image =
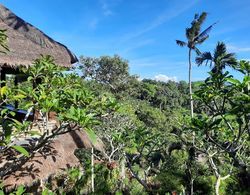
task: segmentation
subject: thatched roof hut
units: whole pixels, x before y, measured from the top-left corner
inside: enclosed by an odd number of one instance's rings
[[[55,41],[41,31],[17,16],[7,8],[0,4],[0,29],[6,29],[8,37],[8,44],[10,51],[5,54],[0,54],[0,65],[1,67],[5,66],[10,67],[17,67],[21,65],[25,66],[32,65],[33,60],[37,59],[42,55],[50,55],[54,57],[57,64],[66,67],[70,67],[74,63],[78,61],[76,57],[67,47],[60,43]]]

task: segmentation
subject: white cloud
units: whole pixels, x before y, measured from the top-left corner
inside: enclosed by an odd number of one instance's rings
[[[101,6],[103,13],[104,16],[108,16],[113,15],[113,12],[110,8],[110,4],[105,0],[100,0]]]
[[[249,52],[250,51],[250,47],[240,47],[235,45],[229,44],[227,44],[227,49],[232,52],[237,52],[235,53],[240,52]]]
[[[177,81],[177,77],[173,76],[175,77],[170,77],[166,75],[163,74],[159,74],[155,76],[154,79],[154,80],[159,81],[166,82],[171,81],[175,81],[176,82]]]

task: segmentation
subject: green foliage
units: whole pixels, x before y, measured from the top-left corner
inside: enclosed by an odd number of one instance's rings
[[[25,191],[25,190],[24,186],[20,186],[17,188],[18,189],[9,195],[23,195]]]
[[[170,156],[166,159],[166,161],[165,165],[161,170],[156,179],[160,182],[161,188],[159,191],[159,193],[164,193],[168,192],[170,193],[174,191],[178,192],[176,193],[180,193],[183,191],[185,184],[185,158],[187,158],[187,155],[182,151],[178,151],[176,152],[175,152]]]
[[[213,56],[207,52],[200,55],[197,60],[200,64],[207,60],[211,62],[211,72],[209,72],[209,76],[204,83],[200,85],[200,89],[195,92],[195,98],[199,101],[199,105],[202,109],[201,113],[191,120],[190,124],[185,124],[183,130],[186,139],[184,143],[192,147],[196,152],[203,153],[208,158],[207,163],[210,167],[216,179],[218,185],[216,191],[217,195],[221,190],[222,194],[226,189],[224,185],[228,177],[232,174],[232,170],[236,168],[246,173],[246,168],[249,164],[249,160],[246,156],[249,149],[249,135],[248,131],[249,117],[249,89],[248,66],[246,62],[240,62],[238,66],[233,54],[227,53],[225,45],[222,43],[218,43]],[[241,81],[234,78],[229,72],[224,70],[228,66],[234,68],[244,74],[243,80]],[[218,183],[223,176],[225,180],[221,180],[221,188]]]
[[[113,56],[115,57],[103,56],[99,58],[92,58],[86,57],[88,58],[81,56],[80,58],[80,62],[82,65],[81,67],[83,71],[83,76],[84,78],[88,78],[95,79],[96,81],[107,85],[112,91],[117,93],[119,91],[124,88],[124,86],[127,81],[129,76],[128,69],[128,62],[117,55]]]
[[[11,193],[8,194],[10,195],[21,195],[25,194],[25,190],[26,191],[24,186],[20,185],[22,186],[18,186],[16,190]],[[3,185],[4,184],[0,183],[0,195],[5,195],[3,187]]]
[[[36,111],[40,114],[43,120],[43,124],[44,132],[37,132],[31,131],[30,125],[32,125],[32,121],[27,121],[26,116],[22,119],[15,119],[15,110],[10,112],[7,108],[3,107],[0,118],[3,130],[1,134],[0,144],[2,154],[7,154],[13,150],[17,151],[13,154],[18,154],[11,157],[11,161],[0,168],[0,177],[7,175],[14,169],[20,169],[19,163],[32,157],[34,153],[38,152],[52,139],[56,136],[71,131],[84,129],[92,143],[95,144],[97,138],[93,128],[100,124],[100,120],[103,115],[112,113],[119,108],[115,99],[103,94],[95,94],[92,90],[85,87],[85,81],[76,75],[68,74],[64,74],[63,69],[58,66],[50,56],[44,56],[35,61],[32,67],[23,67],[22,74],[28,77],[27,82],[31,82],[32,85],[7,86],[0,88],[1,105],[10,104],[16,101],[22,102],[22,106],[29,113]],[[48,115],[52,112],[56,113],[57,126],[51,131],[47,129],[48,119]],[[35,134],[36,138],[31,144],[21,145],[15,142],[16,138],[22,138],[25,136],[33,137]],[[79,173],[72,171],[68,173],[69,180],[73,187],[78,180],[73,178]],[[44,191],[44,194],[51,194],[50,191]],[[17,193],[22,193],[19,187]]]
[[[16,87],[9,84],[0,88],[1,105],[19,102],[22,108],[27,109],[31,108],[40,112],[46,123],[49,112],[55,112],[60,126],[49,135],[30,131],[28,127],[32,124],[26,120],[19,121],[14,119],[15,113],[2,108],[0,117],[3,129],[0,145],[6,150],[14,149],[17,153],[16,162],[19,156],[28,158],[52,137],[66,132],[59,130],[74,127],[85,130],[92,143],[102,140],[106,148],[102,152],[94,151],[95,165],[91,167],[91,151],[86,149],[79,149],[75,153],[83,166],[83,170],[74,168],[49,180],[43,194],[91,194],[91,168],[95,168],[94,173],[95,194],[155,194],[188,193],[193,180],[194,194],[213,194],[217,191],[214,187],[219,178],[230,175],[223,180],[218,191],[222,194],[235,194],[248,192],[249,187],[245,184],[249,177],[249,122],[250,99],[249,95],[250,85],[250,69],[249,62],[243,61],[237,63],[234,54],[228,53],[224,43],[219,42],[213,54],[208,52],[200,53],[196,46],[206,40],[213,25],[201,32],[201,26],[208,15],[204,12],[200,15],[195,15],[190,28],[185,29],[188,42],[176,41],[179,45],[186,46],[200,54],[195,61],[199,64],[207,63],[212,67],[208,78],[204,81],[191,83],[194,90],[196,112],[192,119],[188,114],[188,100],[189,86],[185,81],[177,82],[170,81],[166,83],[147,79],[140,81],[137,76],[128,74],[128,62],[117,55],[112,57],[106,56],[95,58],[81,57],[83,76],[82,78],[74,74],[66,74],[64,68],[59,68],[51,56],[44,56],[34,62],[33,66],[22,69],[24,75],[28,77],[27,81]],[[12,143],[13,138],[24,135],[37,136],[39,144],[33,148],[17,145]],[[229,66],[243,74],[243,80],[238,80],[224,69]],[[22,194],[26,191],[21,185],[13,194]],[[0,195],[4,191],[0,188]]]
[[[46,189],[42,191],[42,195],[53,195],[55,194],[47,189]]]
[[[21,146],[15,145],[10,147],[14,148],[16,151],[17,151],[24,155],[24,156],[29,157],[29,154],[27,150],[23,147]]]
[[[146,103],[142,102],[138,102],[138,106],[136,112],[136,114],[139,120],[146,124],[144,125],[153,129],[157,129],[161,131],[163,131],[167,129],[167,118],[166,116],[160,109],[151,107],[151,106]]]

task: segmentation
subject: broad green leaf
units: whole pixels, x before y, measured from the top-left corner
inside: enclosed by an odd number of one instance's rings
[[[7,86],[3,86],[0,90],[0,92],[1,96],[6,95],[8,89]]]
[[[8,113],[12,116],[12,117],[16,115],[16,113],[12,111]]]
[[[230,83],[238,86],[239,85],[241,85],[241,82],[239,80],[231,78],[227,78],[226,80]]]
[[[47,189],[43,190],[42,195],[49,195],[49,191],[50,190]]]
[[[91,142],[94,144],[97,142],[97,138],[96,135],[93,130],[89,129],[85,129],[86,132]]]
[[[22,185],[18,187],[16,193],[16,195],[20,195],[24,194],[25,190],[24,185],[23,187]]]
[[[5,115],[8,111],[8,109],[2,109],[1,112],[1,116]]]
[[[24,99],[26,96],[22,94],[18,94],[13,97],[16,101],[17,100]]]
[[[24,155],[24,156],[29,157],[30,155],[27,150],[23,147],[22,146],[14,145],[15,146],[10,146],[13,148]]]

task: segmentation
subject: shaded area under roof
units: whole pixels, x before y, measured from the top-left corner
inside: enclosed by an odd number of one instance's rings
[[[38,58],[42,55],[50,55],[54,57],[57,64],[61,66],[67,67],[71,67],[71,64],[78,62],[77,58],[67,47],[60,43],[55,41],[41,31],[17,16],[12,12],[1,4],[0,5],[0,29],[6,29],[8,37],[8,44],[10,51],[5,54],[0,53],[0,65],[15,67],[22,65],[27,66],[31,65],[34,60]]]

